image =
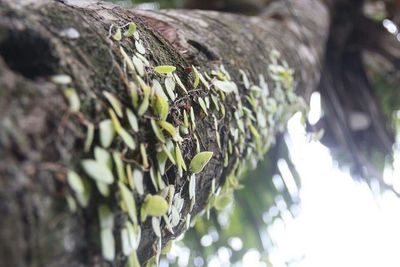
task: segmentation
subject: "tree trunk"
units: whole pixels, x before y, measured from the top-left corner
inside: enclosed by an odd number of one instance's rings
[[[120,47],[130,56],[141,49],[133,37],[122,36],[121,42],[112,37],[120,26],[124,33],[127,23],[135,22],[150,65],[141,79],[151,85],[152,79],[165,80],[152,68],[159,65],[173,65],[188,93],[176,86],[177,99],[169,101],[168,121],[175,126],[184,125],[183,113],[193,107],[196,127],[190,121],[187,134],[182,133],[183,141],[177,142],[187,166],[197,153],[197,142],[201,151],[213,151],[213,156],[202,172],[196,175],[196,200],[190,212],[189,169],[181,176],[177,167],[171,163],[161,182],[174,187],[176,193],[180,192],[184,202],[180,223],[170,233],[162,222],[162,245],[185,231],[189,212],[192,219],[207,207],[212,183],[218,188],[224,186],[227,175],[238,175],[248,161],[253,162],[273,144],[275,135],[282,130],[288,117],[300,109],[318,83],[321,57],[328,31],[329,14],[327,9],[320,1],[298,0],[289,6],[278,2],[257,18],[224,13],[188,10],[148,11],[126,10],[109,4],[83,1],[42,1],[28,4],[32,1],[4,1],[0,7],[0,180],[0,262],[5,266],[77,266],[110,265],[121,266],[125,261],[120,244],[120,231],[129,216],[119,206],[120,189],[115,181],[111,186],[108,198],[99,194],[94,180],[87,177],[81,166],[82,159],[93,158],[93,147],[100,146],[99,123],[109,118],[108,103],[102,92],[110,92],[126,107],[134,110],[139,119],[139,132],[131,129],[124,115],[120,118],[122,125],[137,144],[133,147],[117,136],[107,151],[121,151],[123,164],[144,171],[145,194],[139,194],[137,189],[130,188],[135,197],[138,215],[147,193],[154,194],[159,193],[151,181],[149,167],[159,172],[156,155],[161,143],[153,133],[150,119],[159,120],[155,108],[150,107],[143,116],[138,116],[138,109],[133,107],[131,98],[132,82],[138,84],[140,74],[129,68],[129,60],[124,59]],[[97,209],[102,204],[106,204],[114,214],[115,223],[113,229],[117,244],[117,255],[113,261],[105,261],[101,255]],[[75,170],[91,186],[92,192],[88,207],[72,212],[68,209],[66,196],[76,195],[66,179],[68,170]],[[149,218],[139,222],[141,229],[141,242],[136,252],[143,263],[157,252],[157,239]],[[64,96],[66,87],[73,87],[80,98],[80,111],[67,103],[73,98]],[[195,88],[195,68],[210,76],[208,89],[203,81]],[[207,99],[211,95],[217,100],[210,99],[210,108],[201,107],[199,98]],[[87,137],[90,126],[94,126],[94,141]],[[137,87],[141,104],[143,100],[143,85]],[[261,93],[256,93],[257,87],[248,88],[246,76],[250,85],[260,85]],[[269,88],[263,87],[260,74],[265,77]],[[139,148],[139,143],[148,152],[146,157]],[[229,89],[218,87],[217,79],[224,86],[229,84]],[[228,71],[235,85],[228,81]],[[274,99],[277,104],[276,111],[271,103]],[[230,192],[225,186],[220,194]],[[119,169],[114,166],[114,177]],[[148,158],[150,167],[143,161]],[[212,70],[219,74],[214,78]],[[54,76],[62,73],[69,76]],[[231,92],[232,86],[239,88]]]

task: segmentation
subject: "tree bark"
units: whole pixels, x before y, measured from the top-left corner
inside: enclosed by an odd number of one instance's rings
[[[133,38],[124,38],[119,42],[114,41],[109,34],[110,26],[115,25],[111,31],[130,22],[135,22],[147,51],[145,55],[153,67],[160,65],[172,65],[189,92],[170,102],[168,121],[177,126],[183,123],[178,111],[193,106],[196,116],[196,131],[192,128],[180,146],[187,166],[196,153],[195,133],[197,134],[202,151],[213,151],[213,157],[203,171],[197,175],[196,203],[191,213],[192,218],[206,207],[213,178],[218,188],[223,185],[227,176],[237,163],[262,149],[256,146],[256,134],[246,127],[243,136],[246,148],[230,155],[228,161],[224,164],[231,129],[235,123],[234,112],[240,109],[238,102],[243,102],[243,106],[251,107],[246,98],[248,91],[239,70],[244,70],[252,84],[260,84],[259,75],[263,74],[268,83],[271,98],[278,98],[276,84],[268,67],[271,62],[271,52],[276,49],[281,55],[279,62],[285,61],[294,71],[294,95],[307,99],[318,84],[323,51],[329,28],[329,13],[321,0],[298,0],[289,6],[278,2],[257,18],[224,13],[189,10],[146,11],[126,10],[109,4],[83,1],[43,1],[31,3],[27,1],[5,1],[0,7],[0,210],[2,217],[0,221],[0,262],[5,266],[122,266],[125,260],[117,244],[117,258],[111,263],[101,258],[97,209],[100,203],[109,205],[115,216],[115,237],[128,216],[119,208],[118,187],[112,185],[110,197],[104,198],[97,192],[92,181],[93,192],[88,208],[73,213],[68,208],[64,197],[72,192],[67,183],[67,171],[73,169],[85,176],[80,167],[81,160],[92,156],[92,148],[98,144],[98,122],[109,117],[102,91],[112,92],[125,106],[132,106],[128,90],[131,79],[124,67],[125,63],[120,51],[120,46],[132,56],[135,51]],[[237,94],[227,94],[221,102],[225,109],[225,116],[213,109],[207,117],[198,103],[198,97],[207,97],[215,88],[193,88],[194,64],[202,73],[220,69],[222,63],[239,89]],[[282,114],[274,116],[264,130],[257,121],[253,121],[266,147],[274,143],[274,137],[292,114],[298,110],[298,106],[287,100],[277,103]],[[138,133],[129,131],[137,143],[145,144],[151,164],[156,161],[155,155],[157,139],[152,132],[150,124],[151,112],[139,119],[140,129]],[[175,192],[181,192],[185,202],[181,218],[186,218],[190,208],[187,177],[188,171],[180,178],[176,167],[172,166],[162,178],[165,183],[175,186]],[[79,95],[81,107],[79,112],[71,112],[63,94],[63,87],[51,80],[57,74],[67,74],[73,79],[71,85]],[[137,253],[142,264],[152,256],[157,239],[151,226],[151,221],[140,222],[143,235]],[[110,149],[124,152],[124,164],[136,166],[141,157],[137,149],[130,150],[121,142],[114,142]],[[183,219],[171,234],[162,226],[162,243],[175,238],[185,231],[185,222]],[[88,124],[96,125],[96,134],[89,153],[83,150]],[[145,193],[157,193],[150,181],[149,173],[145,170]],[[145,83],[159,77],[150,66],[147,70]],[[145,196],[135,193],[135,198],[139,211]],[[218,117],[218,125],[215,130],[212,114]],[[215,131],[219,132],[221,148],[217,141]]]

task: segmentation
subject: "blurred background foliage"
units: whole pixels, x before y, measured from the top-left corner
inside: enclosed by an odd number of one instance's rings
[[[287,145],[283,135],[277,138],[276,144],[259,164],[255,170],[248,171],[241,177],[240,182],[244,188],[235,192],[235,202],[220,212],[212,210],[209,219],[204,216],[199,217],[194,226],[186,233],[184,237],[178,238],[172,253],[168,254],[161,262],[161,266],[205,266],[216,254],[221,258],[227,258],[229,262],[226,266],[234,266],[239,263],[245,253],[254,249],[258,250],[266,266],[271,266],[268,260],[268,252],[274,245],[269,236],[267,229],[276,219],[286,216],[296,216],[301,205],[298,193],[301,187],[301,180],[290,158]],[[398,70],[383,58],[373,54],[365,53],[363,59],[373,91],[387,120],[399,134],[400,116],[400,91],[398,87],[400,83],[400,76]],[[211,10],[221,6],[228,11],[233,9],[240,12],[237,7],[258,6],[270,1],[260,0],[217,0],[213,1],[193,0],[161,0],[157,1],[139,0],[109,0],[117,4],[129,8],[157,10],[167,8],[182,8],[188,6],[196,6],[196,1],[203,10],[209,4]],[[399,15],[395,8],[396,2],[391,0],[383,1],[367,1],[364,10],[365,15],[375,21],[381,22],[390,16],[395,23]],[[359,152],[369,154],[369,160],[381,171],[388,162],[386,155],[372,151]],[[352,158],[346,151],[335,149],[334,156],[340,165],[348,165]],[[327,136],[321,142],[334,149]],[[282,179],[282,172],[286,172],[285,176],[290,177],[292,181]]]

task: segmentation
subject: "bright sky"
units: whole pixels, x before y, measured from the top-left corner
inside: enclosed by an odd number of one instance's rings
[[[400,235],[400,201],[391,191],[378,196],[374,195],[365,183],[354,181],[346,171],[339,170],[333,161],[327,148],[318,142],[308,142],[298,114],[288,123],[288,140],[292,159],[301,177],[302,186],[300,190],[301,208],[299,215],[294,218],[290,217],[277,221],[269,229],[270,235],[277,247],[270,255],[270,260],[274,267],[286,266],[295,267],[378,267],[400,267],[400,255],[399,251]],[[253,262],[243,262],[243,266],[258,266]],[[287,266],[285,262],[290,262]]]
[[[288,123],[288,133],[286,139],[290,148],[290,155],[301,178],[302,187],[298,189],[284,159],[278,161],[278,168],[281,174],[280,185],[286,187],[292,196],[300,197],[300,207],[297,216],[293,217],[286,209],[286,205],[280,207],[282,219],[275,219],[273,224],[261,230],[266,238],[273,242],[274,248],[269,251],[269,260],[273,267],[400,267],[400,200],[392,192],[378,193],[374,194],[366,183],[354,181],[346,170],[340,170],[330,155],[329,149],[316,141],[310,142],[300,121],[300,114],[296,114]],[[222,247],[205,263],[203,259],[197,257],[193,263],[197,266],[220,267],[233,266],[229,263],[230,253],[226,247]],[[257,267],[265,267],[269,266],[262,260],[259,252],[255,249],[246,252],[240,264],[234,266]],[[185,247],[174,246],[169,256],[173,258],[177,257],[179,266],[194,266],[189,261],[190,250]],[[311,108],[308,120],[315,123],[321,115],[320,98],[319,93],[314,93],[310,104]],[[400,186],[400,150],[395,155],[395,171],[387,171],[385,181],[393,182],[397,181]],[[242,242],[239,237],[233,237],[229,244],[230,248],[241,250]],[[210,234],[203,237],[201,241],[202,245],[207,246],[211,244],[214,237]],[[164,259],[159,266],[165,267],[169,265]],[[275,207],[268,212],[276,214],[279,210]]]

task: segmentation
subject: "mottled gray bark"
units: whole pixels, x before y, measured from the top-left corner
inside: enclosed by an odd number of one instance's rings
[[[148,51],[148,56],[153,65],[174,65],[184,84],[191,90],[192,84],[192,74],[188,75],[184,70],[193,64],[203,70],[214,69],[216,65],[224,64],[237,84],[242,84],[238,69],[243,69],[252,81],[258,81],[259,73],[268,78],[267,68],[272,50],[276,49],[295,71],[294,80],[297,94],[307,99],[318,83],[320,70],[320,63],[329,27],[329,15],[322,2],[314,0],[295,0],[290,8],[279,2],[257,18],[214,12],[182,10],[171,10],[158,12],[126,10],[108,4],[79,1],[56,2],[44,1],[27,4],[31,1],[0,2],[0,224],[0,264],[6,266],[80,266],[109,265],[101,257],[98,238],[97,205],[104,200],[97,194],[92,198],[88,209],[80,209],[74,214],[68,210],[64,194],[69,190],[66,181],[66,170],[79,165],[80,159],[87,157],[82,149],[85,137],[84,121],[98,122],[102,119],[100,99],[102,90],[112,91],[124,102],[129,102],[126,92],[126,78],[121,66],[122,61],[117,44],[109,39],[108,32],[111,25],[123,25],[132,21],[136,22]],[[196,202],[192,216],[204,209],[208,197],[212,179],[215,178],[218,186],[224,182],[227,173],[237,159],[231,155],[227,168],[223,166],[223,155],[218,147],[210,118],[202,115],[197,118],[197,132],[203,150],[213,151],[215,155],[204,171],[198,175]],[[60,87],[49,81],[49,77],[60,72],[70,75],[82,102],[81,114],[70,114]],[[142,224],[142,242],[137,252],[142,263],[154,253],[152,247],[156,239],[148,220]],[[227,116],[218,123],[221,140],[227,140],[229,133],[227,129],[233,120],[235,99],[228,96],[225,104]],[[195,142],[192,137],[187,137],[181,147],[185,161],[189,163],[195,154]],[[143,131],[133,137],[152,147],[156,137],[149,133],[150,126],[144,124]],[[188,186],[185,180],[177,178],[174,167],[168,174],[169,183],[174,184],[177,191]],[[174,229],[175,235],[163,231],[163,243],[174,238],[184,231],[184,221]],[[197,91],[180,100],[195,107],[196,113],[200,114],[200,109],[193,99]],[[61,33],[68,28],[75,28],[79,33],[79,38],[69,38]],[[133,42],[125,38],[121,43],[127,52],[133,52]],[[114,266],[121,266],[124,258],[119,256],[114,262]],[[171,109],[171,117],[174,108],[181,108],[177,100]],[[270,135],[275,136],[277,129],[271,129]],[[116,219],[122,216],[116,207]],[[244,88],[239,88],[240,95],[244,96]],[[184,213],[188,213],[189,207],[185,204]],[[137,197],[138,204],[144,199]],[[186,192],[183,197],[188,200]]]

